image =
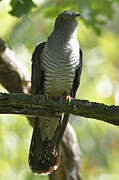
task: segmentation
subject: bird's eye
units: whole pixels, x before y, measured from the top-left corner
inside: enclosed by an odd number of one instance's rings
[[[70,21],[74,20],[74,17],[73,16],[69,18]]]
[[[64,18],[62,17],[61,16],[59,20],[60,22],[64,21]]]

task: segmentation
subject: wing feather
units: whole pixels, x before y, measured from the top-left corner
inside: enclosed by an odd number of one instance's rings
[[[32,58],[32,69],[31,84],[31,93],[34,94],[43,94],[44,92],[44,72],[41,67],[41,54],[45,45],[45,42],[43,42],[38,45],[36,47],[33,53]]]
[[[79,67],[76,69],[75,73],[75,77],[73,81],[72,89],[70,93],[71,97],[75,97],[77,90],[80,84],[80,80],[82,69],[82,56],[83,56],[81,48],[80,48],[79,52],[80,51]]]

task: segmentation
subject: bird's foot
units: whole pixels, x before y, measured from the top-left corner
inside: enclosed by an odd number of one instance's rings
[[[66,97],[66,101],[69,105],[71,101],[71,96],[69,95],[67,95]]]
[[[47,93],[45,94],[46,98],[47,103],[48,101],[51,96],[52,95]]]

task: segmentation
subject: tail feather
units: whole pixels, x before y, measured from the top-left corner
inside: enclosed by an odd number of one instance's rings
[[[39,152],[39,154],[35,156],[33,153],[30,153],[29,156],[29,163],[31,168],[33,172],[33,173],[42,174],[49,174],[54,170],[56,170],[59,165],[59,153],[55,152],[55,149],[53,153],[53,149],[51,152],[51,149],[47,147],[47,144],[46,146],[44,145],[44,150]],[[46,150],[45,148],[46,147]]]
[[[59,153],[60,147],[60,143],[65,130],[68,119],[68,115],[67,118],[63,118],[65,119],[65,123],[63,119],[63,122],[61,123],[60,121],[59,123],[51,140],[50,140],[47,138],[44,139],[46,140],[42,140],[40,133],[39,123],[39,119],[37,116],[35,119],[35,124],[32,137],[30,149],[29,156],[29,163],[30,167],[33,172],[33,173],[45,175],[43,174],[50,174],[52,171],[57,169],[59,165],[60,159],[60,151]]]

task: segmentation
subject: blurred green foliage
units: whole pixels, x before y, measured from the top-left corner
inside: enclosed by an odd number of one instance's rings
[[[81,12],[82,20],[84,21],[85,25],[93,27],[96,31],[98,33],[100,33],[101,32],[100,27],[106,23],[107,19],[112,19],[114,15],[115,12],[113,7],[115,3],[119,3],[119,1],[117,0],[74,0],[44,0],[46,1],[40,0],[2,0],[4,5],[7,2],[10,6],[9,13],[14,16],[19,17],[23,16],[25,14],[29,14],[30,12],[38,9],[38,10],[42,10],[44,11],[44,15],[48,17],[53,17],[57,14],[66,9],[72,9],[76,11],[80,11]]]
[[[11,15],[19,17],[23,15],[28,13],[32,8],[33,7],[36,5],[30,0],[11,0],[10,6],[11,4],[12,10],[10,12]]]
[[[45,0],[47,1],[39,0],[30,1],[20,0],[15,1],[13,0],[2,0],[0,3],[0,37],[4,39],[17,54],[20,62],[26,66],[30,73],[31,63],[31,55],[36,44],[40,41],[45,41],[52,30],[55,18],[58,13],[66,9],[73,9],[81,13],[81,19],[79,19],[78,38],[84,55],[83,60],[83,69],[80,88],[77,93],[77,98],[86,99],[93,101],[102,102],[106,104],[112,104],[119,105],[119,22],[118,24],[119,9],[118,0],[68,0]],[[71,124],[74,126],[80,146],[82,155],[82,174],[83,180],[119,180],[119,129],[111,125],[94,120],[71,116],[70,119]],[[32,130],[25,117],[12,115],[0,115],[0,180],[44,180],[49,179],[46,177],[33,175],[29,168],[27,160]],[[0,91],[7,92],[4,88],[0,86]],[[97,35],[100,31],[101,35]]]

